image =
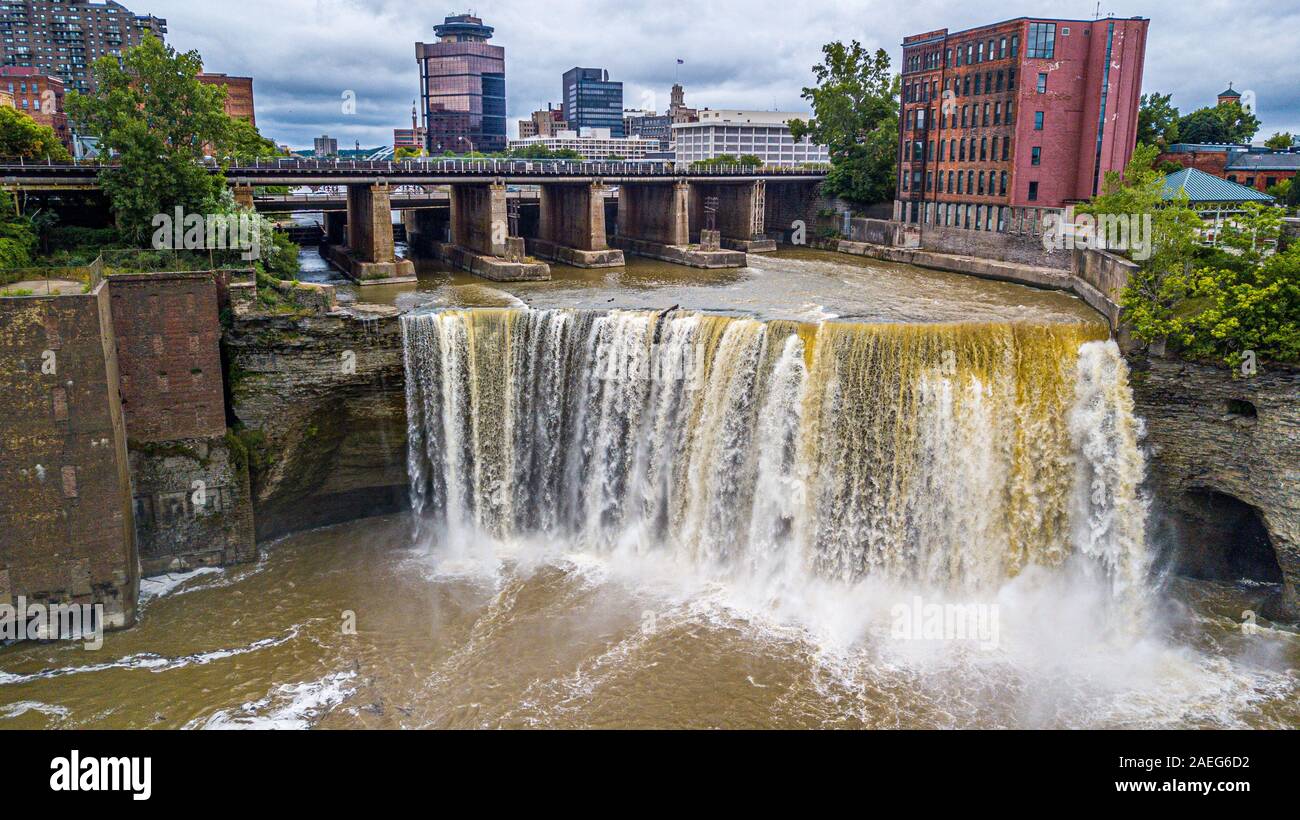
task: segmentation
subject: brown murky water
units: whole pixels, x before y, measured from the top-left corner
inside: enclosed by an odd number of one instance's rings
[[[1140,638],[1117,645],[1092,632],[1046,578],[1028,579],[1006,597],[1041,621],[1015,635],[1005,614],[1001,647],[994,652],[974,645],[899,645],[889,639],[889,607],[903,592],[862,588],[818,601],[787,602],[780,617],[727,584],[681,575],[676,569],[574,554],[541,543],[450,552],[436,543],[413,547],[408,519],[402,515],[301,534],[268,546],[258,565],[152,582],[139,627],[109,637],[98,653],[66,645],[12,647],[0,653],[0,727],[127,727],[956,727],[1083,726],[1300,727],[1300,637],[1275,630],[1243,635],[1236,618],[1256,603],[1260,589],[1184,582],[1167,593],[1157,622],[1144,625]],[[348,612],[355,615],[356,634],[347,634]]]
[[[546,538],[453,538],[437,531],[415,538],[410,515],[359,521],[266,544],[257,564],[147,581],[137,627],[108,637],[98,652],[67,643],[0,648],[0,728],[519,727],[1300,727],[1300,635],[1275,629],[1243,630],[1241,617],[1271,591],[1263,587],[1178,581],[1150,589],[1138,623],[1104,620],[1097,581],[1072,566],[1030,567],[978,602],[998,608],[997,630],[979,640],[899,637],[896,616],[924,590],[881,579],[772,586],[745,574],[681,562],[672,552],[582,549]],[[1071,296],[814,252],[785,252],[740,271],[702,272],[637,260],[620,272],[557,269],[557,281],[539,285],[495,286],[445,271],[426,270],[419,287],[366,289],[360,300],[416,306],[685,307],[808,320],[1096,322],[1096,316]],[[927,602],[971,603],[965,599],[928,589]]]

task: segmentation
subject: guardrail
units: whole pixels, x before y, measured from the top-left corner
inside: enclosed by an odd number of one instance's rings
[[[728,176],[823,176],[829,169],[829,165],[785,166],[718,165],[695,169],[691,164],[666,161],[535,160],[517,159],[411,159],[399,161],[337,160],[268,158],[224,166],[211,159],[204,163],[213,171],[223,170],[227,173],[269,172],[291,176],[297,174],[345,174],[351,172],[422,175],[435,174],[461,175],[568,176],[643,176],[649,177]],[[117,167],[115,163],[102,163],[97,160],[74,160],[69,163],[20,161],[0,161],[0,175],[14,171],[55,175],[68,172],[79,173]]]
[[[63,292],[63,287],[55,283],[77,282],[83,285],[83,292],[92,292],[103,279],[104,264],[102,255],[86,265],[53,267],[40,267],[0,270],[0,297],[70,295]],[[20,289],[13,287],[21,283],[37,283],[36,287]]]

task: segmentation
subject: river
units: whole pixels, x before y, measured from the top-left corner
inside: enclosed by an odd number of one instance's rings
[[[1072,296],[812,251],[786,251],[739,271],[701,272],[636,259],[623,271],[556,270],[556,282],[499,286],[426,266],[419,286],[344,289],[343,299],[400,305],[406,343],[413,513],[358,521],[265,543],[258,563],[145,581],[139,624],[92,652],[70,644],[22,645],[0,650],[0,727],[192,728],[643,727],[1300,727],[1300,641],[1294,633],[1242,624],[1267,590],[1254,585],[1165,578],[1146,530],[1141,420],[1133,417],[1125,365],[1097,317]]]

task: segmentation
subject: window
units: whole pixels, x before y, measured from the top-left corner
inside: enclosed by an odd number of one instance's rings
[[[1027,49],[1027,59],[1054,59],[1055,23],[1030,23],[1028,32]]]
[[[961,139],[960,154],[960,161],[966,161],[966,147],[967,143],[965,138]]]
[[[1013,35],[1011,39],[1010,53],[1013,58],[1018,56],[1019,50],[1019,35]]]
[[[1038,94],[1042,94],[1046,92],[1048,75],[1045,73],[1039,73],[1036,90]]]
[[[1028,187],[1028,195],[1027,199],[1030,201],[1037,201],[1038,197],[1038,181],[1030,181]]]
[[[1007,37],[1001,37],[999,45],[999,59],[1006,57],[1007,53]]]
[[[979,42],[977,49],[977,57],[976,62],[984,62],[984,44]]]
[[[990,103],[985,103],[983,107],[983,112],[982,125],[986,127],[990,124]]]
[[[1031,149],[1031,165],[1036,166],[1041,165],[1041,147],[1036,146]]]
[[[1011,141],[1010,136],[1003,141],[1002,148],[1001,161],[1009,161],[1009,153]]]
[[[1043,130],[1044,126],[1044,112],[1040,111],[1036,111],[1034,117],[1034,130]]]
[[[1007,191],[1007,172],[1003,171],[1000,175],[1000,195],[1006,195]]]
[[[979,159],[984,162],[987,158],[987,138],[981,138],[980,143],[980,148]]]
[[[976,74],[974,78],[974,94],[977,95],[981,94],[981,75]]]
[[[997,102],[994,106],[994,113],[993,122],[996,126],[1001,123],[1001,110],[1002,106],[1001,102]]]

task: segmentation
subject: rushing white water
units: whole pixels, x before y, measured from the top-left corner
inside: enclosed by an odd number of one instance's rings
[[[812,582],[887,579],[923,589],[990,593],[1031,566],[1056,568],[1070,561],[1105,580],[1116,600],[1138,604],[1148,567],[1141,482],[1144,468],[1123,359],[1115,345],[1084,325],[943,324],[925,325],[769,322],[704,314],[483,309],[404,317],[412,500],[419,521],[441,520],[451,539],[542,537],[598,554],[618,551],[672,561],[715,577],[771,580],[781,588]]]

